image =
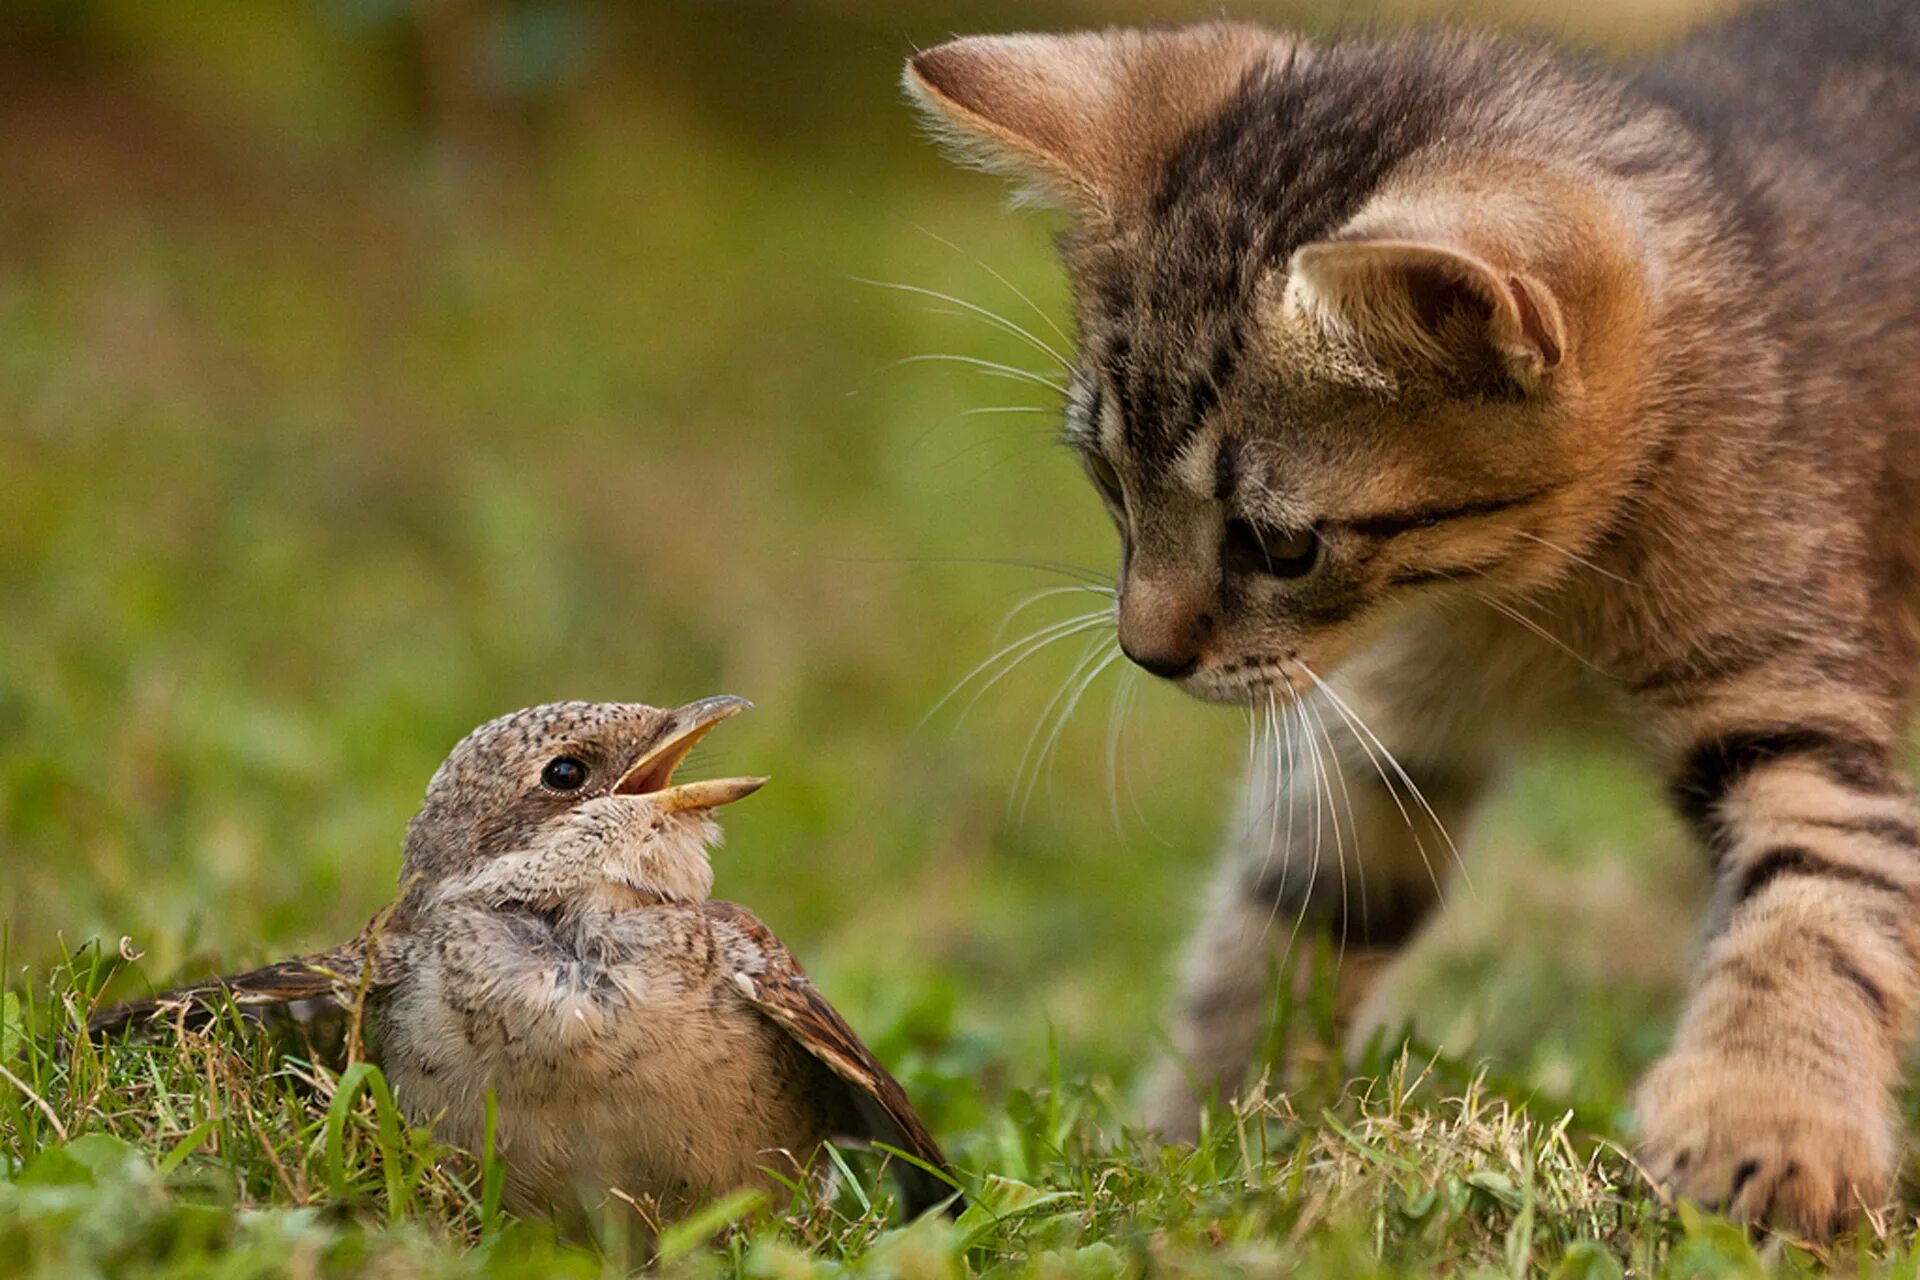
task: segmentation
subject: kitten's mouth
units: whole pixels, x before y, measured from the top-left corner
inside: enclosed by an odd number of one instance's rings
[[[674,772],[696,745],[721,722],[752,707],[745,699],[723,695],[687,704],[673,713],[682,726],[630,768],[613,788],[614,795],[650,798],[660,813],[703,812],[741,799],[761,788],[769,780],[765,777],[720,778],[677,784],[672,783]]]

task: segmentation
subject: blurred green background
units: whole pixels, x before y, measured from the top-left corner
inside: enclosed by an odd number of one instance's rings
[[[1067,723],[1023,817],[1015,795],[1024,745],[1080,654],[1080,638],[1046,649],[960,716],[967,694],[920,723],[951,685],[997,648],[1002,615],[1032,592],[1075,582],[1021,559],[1109,571],[1112,534],[1054,435],[1051,392],[932,354],[1045,368],[1041,357],[962,308],[869,280],[949,293],[1058,340],[1065,321],[1046,214],[1008,212],[994,181],[950,169],[920,136],[895,84],[902,56],[957,31],[1214,15],[1216,4],[465,0],[277,0],[191,5],[81,1],[0,8],[0,912],[14,974],[94,937],[145,953],[117,990],[344,938],[388,897],[403,827],[435,763],[472,724],[522,704],[567,697],[674,702],[725,690],[760,705],[713,740],[706,767],[772,773],[775,785],[730,814],[717,880],[787,937],[850,1016],[920,1077],[1033,1082],[1055,1043],[1066,1070],[1132,1082],[1204,881],[1247,730],[1241,717],[1108,672]],[[1474,834],[1473,878],[1402,984],[1424,1034],[1543,1089],[1608,1106],[1664,1037],[1701,885],[1690,855],[1631,766],[1566,747],[1525,771]],[[1661,39],[1703,5],[1521,0],[1466,10],[1609,48]],[[1245,3],[1234,11],[1321,31],[1440,6]],[[1015,621],[1026,629],[1088,607],[1089,596],[1042,597]]]

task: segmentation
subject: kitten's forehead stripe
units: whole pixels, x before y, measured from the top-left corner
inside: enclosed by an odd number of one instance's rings
[[[1103,325],[1112,336],[1104,365],[1122,412],[1128,446],[1146,466],[1168,466],[1204,422],[1239,367],[1244,327],[1260,281],[1302,244],[1329,235],[1361,209],[1391,171],[1447,127],[1447,95],[1427,78],[1402,73],[1406,50],[1389,45],[1343,47],[1319,57],[1253,73],[1214,120],[1191,133],[1167,162],[1124,271],[1112,272],[1093,286]]]

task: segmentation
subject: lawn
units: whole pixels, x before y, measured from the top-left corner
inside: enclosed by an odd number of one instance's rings
[[[1521,770],[1471,834],[1471,876],[1395,982],[1412,1035],[1347,1064],[1330,1050],[1324,981],[1273,1008],[1269,1082],[1189,1148],[1159,1149],[1130,1127],[1135,1089],[1246,747],[1246,721],[1110,670],[1073,705],[1056,697],[1099,632],[1003,648],[1093,606],[1115,549],[1097,503],[1054,440],[1053,392],[977,361],[1049,373],[1015,326],[1056,347],[1066,319],[1044,214],[1007,212],[992,181],[949,170],[916,133],[893,81],[901,54],[952,31],[1037,21],[1018,4],[473,2],[420,17],[398,0],[263,0],[221,7],[79,0],[22,7],[0,36],[0,959],[0,1275],[616,1274],[631,1260],[676,1273],[1109,1276],[1164,1273],[1712,1275],[1859,1261],[1868,1273],[1914,1273],[1913,1205],[1823,1253],[1658,1204],[1624,1155],[1631,1079],[1663,1046],[1705,878],[1644,776],[1570,736]],[[900,1227],[861,1157],[836,1200],[787,1210],[734,1201],[678,1225],[610,1212],[591,1247],[498,1214],[487,1153],[445,1153],[396,1122],[377,1076],[333,1071],[225,1024],[202,1037],[102,1050],[65,1035],[95,1002],[341,940],[388,898],[405,824],[433,767],[468,727],[512,707],[569,696],[677,702],[726,691],[758,704],[712,739],[700,768],[772,774],[772,786],[729,813],[717,888],[772,923],[918,1100],[974,1192],[962,1218]],[[1544,19],[1584,40],[1650,34],[1645,8],[1573,12]],[[1203,11],[1204,6],[1057,4],[1058,22]],[[1256,10],[1325,28],[1344,14],[1301,5]],[[1301,962],[1325,967],[1328,944],[1305,938]]]

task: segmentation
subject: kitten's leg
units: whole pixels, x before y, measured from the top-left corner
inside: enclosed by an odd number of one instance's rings
[[[1228,1096],[1243,1083],[1263,1025],[1270,976],[1289,946],[1327,932],[1341,958],[1340,1003],[1349,1010],[1364,997],[1374,978],[1420,926],[1439,897],[1457,857],[1452,846],[1483,786],[1482,744],[1417,698],[1384,695],[1376,681],[1330,695],[1316,693],[1287,717],[1291,728],[1255,729],[1256,745],[1228,843],[1185,965],[1181,994],[1170,1018],[1172,1050],[1157,1066],[1147,1087],[1146,1118],[1165,1137],[1179,1141],[1195,1134],[1203,1100],[1216,1091]]]
[[[1899,736],[1860,707],[1813,705],[1785,718],[1753,719],[1730,700],[1700,707],[1680,725],[1686,745],[1674,774],[1674,796],[1703,836],[1718,871],[1715,910],[1695,990],[1668,1056],[1645,1078],[1638,1095],[1643,1159],[1650,1174],[1699,1203],[1823,1235],[1858,1204],[1879,1205],[1888,1191],[1897,1132],[1893,1098],[1916,998],[1916,895],[1920,893],[1920,812],[1899,766]]]

